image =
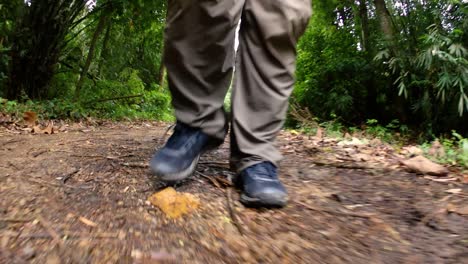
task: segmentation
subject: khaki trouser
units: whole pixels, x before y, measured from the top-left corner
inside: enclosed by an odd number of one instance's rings
[[[288,99],[292,91],[294,80],[296,44],[306,27],[311,13],[311,0],[169,0],[167,23],[165,34],[165,52],[164,59],[168,74],[168,80],[177,119],[188,125],[201,128],[206,134],[219,138],[225,138],[227,118],[223,108],[224,99],[231,82],[234,60],[236,60],[236,67],[232,98],[231,143],[231,162],[238,171],[259,162],[270,161],[277,165],[282,156],[272,143],[284,122],[288,105]],[[236,29],[241,18],[237,57],[234,48]]]

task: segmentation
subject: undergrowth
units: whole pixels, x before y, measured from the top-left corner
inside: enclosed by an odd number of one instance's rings
[[[25,100],[24,102],[12,101],[0,98],[0,112],[21,119],[25,112],[35,112],[40,119],[48,120],[49,119],[57,119],[78,120],[89,117],[104,119],[119,120],[153,120],[172,121],[173,117],[170,105],[170,98],[167,94],[156,91],[146,91],[139,96],[134,98],[99,101],[76,102],[68,99],[57,99],[38,101]]]
[[[417,145],[421,150],[424,156],[441,164],[457,165],[468,169],[468,138],[465,137],[454,131],[449,135],[432,136],[429,138],[417,134],[405,125],[400,123],[398,120],[394,120],[387,124],[381,124],[377,119],[368,119],[365,123],[358,127],[344,125],[337,116],[331,116],[329,121],[321,122],[317,117],[313,116],[309,110],[300,108],[293,104],[290,109],[287,127],[306,134],[316,135],[319,129],[322,135],[333,138],[344,139],[347,135],[352,137],[372,139],[377,138],[384,142],[400,148],[406,145]],[[434,146],[439,146],[440,151],[436,153],[434,151]]]

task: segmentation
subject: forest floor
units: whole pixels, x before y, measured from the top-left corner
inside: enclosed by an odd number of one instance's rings
[[[152,153],[163,145],[168,124],[153,122],[125,123],[97,122],[90,124],[72,123],[64,126],[53,134],[33,134],[28,130],[19,130],[0,126],[0,263],[292,263],[468,263],[468,175],[455,167],[449,169],[451,173],[442,177],[430,176],[407,172],[400,162],[406,156],[402,151],[376,140],[365,142],[355,139],[347,141],[319,136],[308,136],[285,131],[279,136],[278,145],[285,157],[281,169],[281,177],[289,190],[290,202],[286,208],[273,210],[244,208],[238,201],[239,192],[229,185],[233,174],[229,171],[227,162],[229,151],[227,142],[217,150],[204,155],[195,175],[175,188],[177,192],[192,193],[200,202],[199,209],[176,219],[171,219],[159,209],[148,202],[148,198],[165,187],[150,175],[147,165]]]

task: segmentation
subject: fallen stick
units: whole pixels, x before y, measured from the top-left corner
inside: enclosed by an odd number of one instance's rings
[[[346,164],[334,163],[330,163],[318,161],[312,161],[312,163],[318,166],[328,166],[337,168],[350,169],[369,169],[369,170],[373,169],[377,169],[379,168],[369,166],[352,164]]]
[[[58,234],[52,227],[50,223],[40,215],[36,215],[38,216],[36,217],[39,221],[40,223],[49,234],[52,238],[55,243],[61,247],[63,247],[63,242]]]
[[[65,185],[66,181],[67,181],[73,176],[80,171],[80,169],[77,169],[73,170],[73,171],[69,173],[64,176],[63,177],[61,181],[63,185],[64,183]]]
[[[17,223],[28,222],[32,221],[31,219],[27,219],[11,218],[0,218],[0,222],[6,222]]]
[[[97,234],[70,232],[65,232],[58,235],[61,237],[66,237],[70,239],[91,239],[89,238],[96,239],[114,239],[118,238],[118,234],[116,233],[97,233]],[[22,234],[18,233],[4,234],[5,236],[16,237],[24,239],[53,239],[53,238],[50,233],[45,232],[41,232],[43,233]]]
[[[232,204],[232,192],[231,188],[227,188],[226,194],[227,198],[227,205],[230,217],[233,223],[236,227],[240,234],[243,236],[245,235],[245,232],[243,227],[240,223],[235,211],[235,209]]]
[[[202,173],[197,171],[197,174],[209,180],[212,184],[218,188],[221,188],[221,186],[217,180],[218,179],[216,179],[213,177],[208,176]]]
[[[310,210],[319,212],[323,212],[331,214],[346,216],[352,216],[362,218],[372,219],[375,216],[372,214],[368,214],[358,213],[346,211],[338,211],[330,210],[323,208],[318,208],[313,206],[299,201],[295,201],[296,203],[305,207]]]
[[[134,98],[140,97],[144,96],[142,94],[139,94],[135,95],[123,96],[108,98],[101,99],[85,102],[85,104],[96,103],[109,101],[118,100]]]

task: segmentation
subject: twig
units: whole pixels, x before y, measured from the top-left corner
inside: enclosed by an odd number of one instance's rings
[[[121,163],[120,165],[127,167],[145,168],[148,168],[149,166],[148,164],[142,163]]]
[[[232,202],[232,192],[231,188],[228,188],[226,192],[227,200],[227,205],[230,217],[231,217],[233,223],[236,227],[241,235],[243,236],[245,235],[245,231],[243,227],[239,222],[239,220],[236,214],[235,208],[233,207]]]
[[[28,222],[32,221],[31,219],[27,219],[13,218],[0,218],[0,222],[10,222],[15,223]]]
[[[37,179],[28,178],[27,180],[34,183],[44,186],[51,187],[49,186],[56,187],[67,187],[73,189],[83,189],[83,187],[72,186],[64,184],[60,184],[48,182],[43,180]]]
[[[374,218],[374,215],[370,214],[363,214],[352,212],[346,211],[336,211],[323,208],[318,208],[313,206],[299,201],[295,201],[296,203],[305,207],[310,210],[319,212],[323,212],[336,215],[349,216],[357,217],[362,218],[370,219]]]
[[[199,164],[208,165],[213,165],[225,167],[229,167],[229,163],[228,162],[224,162],[210,161],[200,161]]]
[[[232,186],[233,184],[230,180],[226,179],[222,178],[224,177],[218,176],[214,178],[216,179],[216,180],[221,182],[222,183],[227,186]]]
[[[75,169],[75,170],[69,173],[64,176],[63,177],[61,181],[63,185],[64,183],[65,185],[66,181],[67,181],[74,175],[80,171],[80,169]]]
[[[209,176],[197,171],[197,174],[211,181],[213,185],[217,186],[215,187],[221,188],[221,186],[218,181],[214,178]]]
[[[40,215],[37,215],[37,218],[46,231],[47,231],[54,241],[55,243],[61,247],[63,246],[63,242],[58,234],[52,227],[50,223]]]
[[[69,232],[65,232],[60,235],[60,237],[66,237],[70,239],[91,239],[89,238],[98,239],[113,239],[118,238],[118,234],[116,233],[96,233],[94,232],[90,234],[84,233]],[[53,237],[48,233],[42,233],[24,234],[20,234],[14,233],[10,235],[8,236],[10,236],[22,238],[27,239],[53,239]]]
[[[41,150],[43,151],[39,151],[37,152],[32,154],[33,157],[35,158],[49,151],[47,150]]]
[[[367,166],[363,165],[349,164],[331,163],[319,161],[312,161],[312,163],[318,166],[328,166],[337,168],[350,169],[378,169],[375,167]]]
[[[140,97],[144,96],[142,94],[138,94],[136,95],[122,96],[110,98],[101,99],[85,102],[85,104],[96,103],[110,101],[116,100],[127,99]]]
[[[4,143],[3,142],[3,147],[9,144],[18,143],[16,142],[20,142],[23,140],[17,139],[13,139],[8,141]]]

